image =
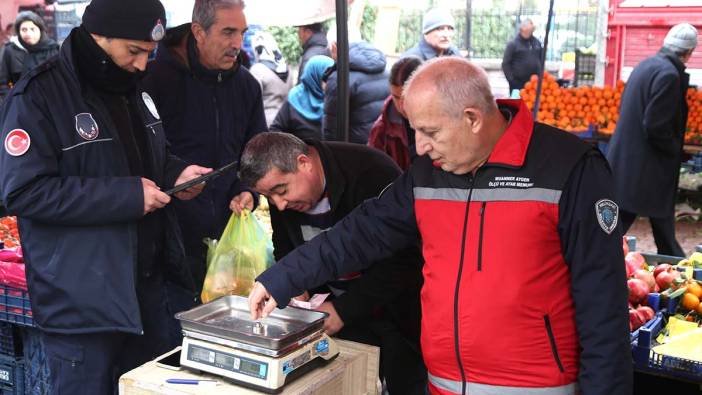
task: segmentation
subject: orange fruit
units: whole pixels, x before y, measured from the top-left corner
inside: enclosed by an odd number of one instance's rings
[[[683,295],[682,299],[681,304],[685,309],[690,310],[695,310],[699,307],[700,303],[700,299],[695,295],[691,293],[687,292]]]
[[[697,310],[696,310],[699,315],[702,315],[702,303],[700,303],[697,308]]]
[[[696,281],[692,281],[687,286],[687,293],[690,293],[694,295],[698,298],[702,298],[702,286],[698,283]]]

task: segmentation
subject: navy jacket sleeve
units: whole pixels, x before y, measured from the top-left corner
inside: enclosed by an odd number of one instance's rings
[[[305,290],[314,288],[337,278],[346,273],[363,270],[372,263],[388,258],[398,251],[413,245],[417,241],[418,231],[414,215],[412,182],[409,174],[405,173],[389,187],[377,198],[367,200],[331,229],[296,249],[257,278],[271,294],[281,308],[287,305],[291,297],[301,294]]]
[[[596,208],[597,202],[603,199],[613,200],[611,172],[604,157],[596,149],[587,153],[575,168],[561,197],[559,211],[559,231],[564,257],[570,268],[572,293],[575,308],[577,329],[581,348],[579,380],[582,395],[632,394],[632,368],[627,307],[628,292],[625,273],[621,230],[618,226],[609,234],[599,223]]]
[[[42,105],[36,101],[26,91],[9,97],[3,106],[0,136],[3,142],[8,133],[15,129],[22,129],[29,134],[31,143],[28,151],[20,156],[10,156],[5,149],[0,149],[0,197],[10,213],[38,221],[61,225],[72,225],[81,226],[133,220],[143,217],[143,192],[140,177],[101,177],[61,176],[59,172],[61,148],[53,123],[45,114]]]

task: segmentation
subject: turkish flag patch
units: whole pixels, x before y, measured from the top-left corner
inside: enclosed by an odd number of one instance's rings
[[[29,150],[31,141],[29,134],[25,130],[21,129],[15,129],[10,132],[7,135],[4,142],[4,147],[7,153],[12,156],[20,156],[24,154]]]

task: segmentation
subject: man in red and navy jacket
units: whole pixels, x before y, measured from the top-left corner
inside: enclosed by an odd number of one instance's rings
[[[563,131],[534,122],[528,110],[520,100],[494,100],[485,72],[464,59],[451,57],[432,60],[420,68],[408,82],[403,93],[408,117],[416,133],[416,148],[420,159],[377,198],[367,201],[335,227],[291,253],[259,277],[249,299],[253,317],[266,316],[276,306],[285,306],[291,297],[346,272],[362,269],[364,262],[375,262],[421,237],[425,263],[423,271],[421,344],[432,394],[509,394],[551,395],[631,394],[632,376],[627,313],[627,293],[617,205],[612,199],[611,173],[604,157],[596,150]]]

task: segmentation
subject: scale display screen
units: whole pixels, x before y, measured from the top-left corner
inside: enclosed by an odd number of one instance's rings
[[[251,359],[191,344],[188,348],[188,360],[227,370],[264,380],[266,379],[268,371],[268,363],[257,361]]]

